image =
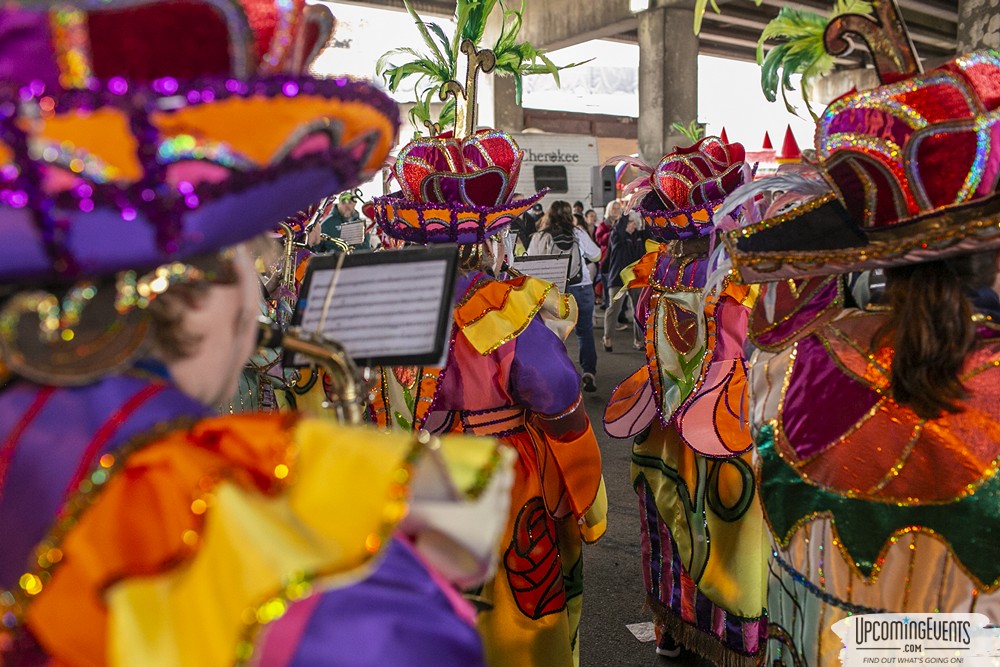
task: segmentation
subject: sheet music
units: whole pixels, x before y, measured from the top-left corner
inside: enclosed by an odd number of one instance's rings
[[[331,282],[335,280],[336,269],[322,267],[312,272],[307,295],[300,299],[298,306],[298,325],[306,332],[320,331],[325,335],[339,341],[354,360],[371,360],[430,355],[447,346],[443,342],[442,312],[451,313],[452,284],[450,280],[449,259],[436,257],[403,262],[375,263],[342,267],[330,295]],[[306,360],[296,357],[295,364],[304,364]],[[327,314],[325,322],[321,322],[325,308]],[[379,253],[368,257],[377,261]],[[437,354],[428,364],[439,359]]]
[[[363,221],[344,223],[340,226],[339,238],[349,245],[359,245],[364,243],[365,238]]]
[[[526,275],[553,283],[561,293],[566,293],[569,268],[571,259],[569,254],[564,255],[553,255],[521,256],[516,258],[513,268]]]

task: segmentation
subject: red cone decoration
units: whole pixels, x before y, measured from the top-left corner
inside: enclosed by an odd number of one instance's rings
[[[777,153],[777,162],[782,163],[801,162],[801,152],[789,125],[787,126],[781,150]]]

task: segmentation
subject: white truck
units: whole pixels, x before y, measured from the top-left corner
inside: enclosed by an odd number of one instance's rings
[[[564,200],[569,202],[582,201],[585,209],[593,208],[591,197],[593,168],[599,164],[597,139],[591,136],[568,134],[556,134],[529,130],[512,136],[524,153],[524,157],[515,191],[526,196],[547,187],[550,191],[540,202],[545,209],[555,200]]]

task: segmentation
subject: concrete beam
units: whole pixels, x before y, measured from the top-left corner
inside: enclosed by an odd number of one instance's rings
[[[573,134],[580,134],[602,138],[611,138],[635,141],[638,136],[638,122],[636,118],[610,115],[546,110],[528,108],[523,110],[525,127],[554,133]],[[632,153],[635,149],[627,152]]]
[[[879,79],[874,69],[849,69],[835,72],[814,81],[810,87],[809,93],[815,112],[820,113],[823,107],[829,104],[834,100],[852,90],[865,90],[879,86]]]
[[[525,111],[521,105],[517,104],[516,97],[515,83],[512,77],[492,75],[493,85],[494,119],[494,127],[513,133],[522,132],[525,126]]]
[[[587,2],[576,0],[534,0],[526,3],[521,36],[537,48],[553,50],[596,39],[606,38],[636,28],[638,18],[630,11],[629,0],[602,0]]]

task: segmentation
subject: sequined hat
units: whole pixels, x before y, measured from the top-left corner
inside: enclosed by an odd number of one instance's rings
[[[965,54],[931,71],[919,74],[919,65],[893,2],[877,4],[878,20],[845,14],[827,28],[826,46],[842,44],[844,31],[862,35],[872,49],[883,85],[870,90],[849,93],[833,102],[819,118],[816,135],[816,165],[832,191],[774,217],[724,234],[723,239],[737,275],[746,282],[825,275],[929,261],[1000,246],[1000,52],[989,50]]]
[[[306,70],[332,33],[333,19],[325,9],[297,0],[242,0],[236,2],[129,0],[79,0],[61,3],[33,0],[0,9],[0,246],[0,283],[69,283],[129,269],[144,270],[237,243],[274,226],[280,220],[330,194],[355,185],[377,171],[395,140],[399,114],[393,101],[369,83],[311,77]]]
[[[395,239],[422,244],[435,243],[475,244],[499,232],[538,201],[548,190],[517,201],[509,201],[516,185],[524,155],[511,135],[501,130],[487,129],[476,130],[478,72],[491,72],[497,63],[493,51],[477,49],[471,41],[464,40],[460,51],[468,57],[465,85],[449,80],[440,87],[440,98],[455,97],[455,123],[453,132],[441,132],[439,125],[429,125],[432,137],[415,139],[400,151],[391,171],[402,190],[373,200],[371,214],[385,235]]]
[[[631,158],[628,162],[638,168],[642,174],[624,188],[624,192],[639,202],[634,208],[642,217],[651,236],[661,241],[692,240],[706,235],[715,227],[714,214],[729,194],[749,178],[751,171],[745,162],[745,150],[740,143],[728,143],[720,137],[707,137],[686,148],[678,148],[664,156],[653,169]]]
[[[523,153],[509,134],[499,130],[481,130],[461,140],[449,134],[415,140],[401,150],[393,168],[393,174],[403,189],[398,193],[373,199],[373,217],[384,233],[393,238],[418,243],[478,243],[503,229],[516,217],[529,209],[544,195],[544,191],[527,198],[509,201],[518,178]]]

